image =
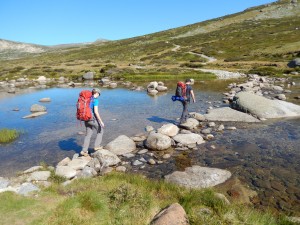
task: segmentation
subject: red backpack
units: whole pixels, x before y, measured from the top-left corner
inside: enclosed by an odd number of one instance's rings
[[[79,97],[77,103],[77,111],[76,115],[77,119],[83,121],[87,121],[92,119],[92,112],[90,107],[90,103],[92,95],[92,92],[87,90],[84,90],[80,92]]]
[[[183,82],[179,81],[177,84],[177,86],[175,95],[179,97],[186,97],[186,84]]]

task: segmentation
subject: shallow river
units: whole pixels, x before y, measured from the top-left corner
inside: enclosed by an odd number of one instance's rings
[[[175,170],[182,169],[190,165],[200,165],[227,169],[259,193],[260,203],[264,208],[269,207],[288,212],[293,212],[297,215],[300,211],[300,128],[300,119],[290,119],[288,120],[275,120],[253,125],[245,124],[225,124],[235,126],[239,129],[232,131],[227,130],[222,133],[214,133],[215,139],[199,146],[197,150],[182,152],[175,152],[173,157],[163,164],[154,166],[147,165],[140,172],[144,173],[150,177],[159,178]],[[68,89],[56,88],[41,90],[28,90],[21,94],[0,96],[0,128],[14,128],[22,131],[21,137],[11,144],[0,145],[0,176],[13,176],[17,172],[38,164],[43,161],[53,166],[66,156],[72,157],[74,153],[80,152],[84,136],[78,134],[79,131],[85,131],[84,124],[80,124],[75,118],[77,97],[80,91],[88,88],[72,88]],[[165,123],[174,122],[180,116],[182,108],[180,102],[171,102],[171,97],[174,91],[174,86],[168,85],[171,89],[168,93],[153,97],[149,96],[144,92],[131,91],[124,88],[110,89],[102,89],[100,100],[100,113],[106,126],[103,141],[104,145],[118,136],[122,134],[129,136],[145,132],[145,126],[150,125],[157,129]],[[190,105],[190,111],[205,113],[207,108],[212,105],[222,107],[222,94],[225,90],[228,82],[220,81],[210,81],[193,86],[198,103]],[[37,103],[47,106],[47,114],[33,119],[22,119],[23,116],[30,114],[30,106]],[[52,101],[48,103],[39,103],[39,98],[50,97]],[[300,95],[299,86],[293,90],[293,95]],[[11,111],[18,107],[20,111]]]

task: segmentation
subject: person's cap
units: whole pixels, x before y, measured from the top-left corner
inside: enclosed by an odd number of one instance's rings
[[[100,96],[101,92],[100,89],[96,88],[95,88],[91,91],[94,93],[99,93]]]
[[[186,82],[191,82],[191,79],[186,79],[185,82],[188,83]]]

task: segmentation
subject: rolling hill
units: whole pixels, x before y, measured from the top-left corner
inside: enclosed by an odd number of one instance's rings
[[[49,50],[14,60],[2,60],[0,67],[0,79],[16,76],[26,75],[32,77],[39,75],[44,75],[52,77],[65,76],[76,77],[87,71],[93,71],[98,76],[114,76],[118,78],[136,74],[146,75],[159,74],[170,74],[199,73],[198,69],[202,67],[209,68],[222,68],[228,70],[239,70],[245,72],[258,71],[266,71],[266,74],[274,75],[278,73],[288,73],[297,69],[289,69],[286,64],[292,59],[300,56],[300,3],[294,0],[282,0],[273,3],[247,9],[242,12],[190,25],[142,36],[122,40],[106,42],[96,42],[86,45],[75,45],[70,47],[58,48],[54,51]],[[208,60],[212,58],[217,60]]]

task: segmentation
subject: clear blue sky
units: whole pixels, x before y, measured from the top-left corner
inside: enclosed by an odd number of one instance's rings
[[[47,45],[88,42],[92,42],[99,38],[115,40],[138,36],[178,27],[199,22],[242,11],[246,8],[263,4],[274,2],[274,0],[216,0],[212,1],[204,0],[0,0],[0,39]]]

